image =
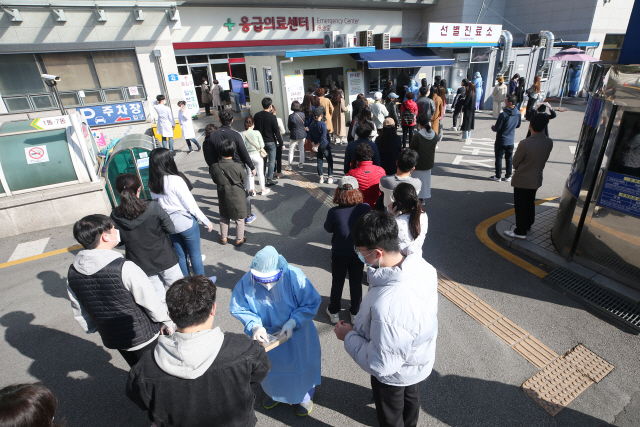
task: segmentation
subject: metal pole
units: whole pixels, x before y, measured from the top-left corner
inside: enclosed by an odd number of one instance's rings
[[[57,88],[57,85],[54,80],[52,87],[55,99],[59,106],[62,115],[67,115],[67,113],[64,107]]]
[[[562,101],[564,93],[564,85],[566,77],[566,67],[564,67],[562,75],[561,92],[560,100],[558,109],[559,108],[561,108]],[[564,64],[564,61],[563,62]]]
[[[171,103],[166,82],[162,64],[161,61],[161,56],[157,56],[155,57],[161,76],[161,81],[164,93],[166,100],[166,105],[168,105],[171,109]]]

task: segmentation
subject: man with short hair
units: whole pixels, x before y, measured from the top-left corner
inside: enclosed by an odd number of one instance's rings
[[[387,110],[389,114],[388,117],[392,119],[394,123],[396,130],[400,124],[399,113],[398,108],[396,102],[398,95],[394,92],[390,92],[387,97],[388,101],[386,105]]]
[[[110,218],[104,215],[97,214],[86,216],[75,223],[73,229],[74,238],[85,248],[78,253],[68,272],[67,290],[75,319],[87,333],[99,332],[105,347],[118,350],[130,367],[134,366],[146,352],[152,351],[162,330],[172,330],[172,323],[167,312],[167,306],[163,303],[143,270],[131,261],[126,261],[122,254],[112,250],[120,243],[119,232]]]
[[[531,136],[520,142],[513,159],[513,165],[516,170],[510,185],[514,188],[514,204],[516,220],[516,229],[512,230],[504,230],[505,235],[520,239],[526,239],[527,233],[535,222],[535,201],[537,189],[543,184],[543,170],[553,148],[553,141],[548,137],[544,133],[549,121],[548,114],[538,113],[531,118],[529,125]]]
[[[227,140],[234,142],[235,148],[233,159],[236,163],[242,164],[251,175],[255,176],[257,172],[246,148],[242,135],[230,126],[233,121],[233,111],[228,109],[223,109],[218,114],[222,126],[203,141],[203,152],[205,160],[209,167],[210,176],[212,166],[221,160],[220,148],[222,141]],[[258,217],[251,211],[251,197],[247,195],[246,200],[248,217],[244,220],[248,224],[254,221]],[[245,187],[248,191],[249,180],[246,180]]]
[[[389,114],[386,107],[382,102],[382,93],[377,91],[374,95],[374,103],[370,105],[372,111],[372,115],[375,126],[378,134],[380,134],[385,119]]]
[[[511,181],[512,169],[512,162],[515,134],[515,129],[520,127],[521,121],[521,113],[514,108],[517,100],[516,95],[508,95],[505,99],[505,106],[498,117],[496,122],[491,128],[496,134],[495,147],[494,145],[495,155],[495,174],[489,178],[494,181],[501,181],[502,167],[502,158],[505,157],[506,171],[504,181],[508,182]]]
[[[376,129],[373,121],[369,119],[362,121],[356,122],[356,131],[357,139],[348,143],[345,150],[344,167],[344,173],[347,174],[349,170],[355,167],[355,153],[356,149],[360,143],[365,142],[369,144],[373,151],[373,164],[377,166],[381,164],[379,152],[377,147],[370,137]]]
[[[266,185],[271,186],[277,184],[277,181],[273,179],[276,160],[276,150],[283,150],[284,143],[278,125],[277,118],[272,112],[272,99],[266,96],[262,101],[263,111],[258,112],[253,116],[254,124],[254,130],[259,131],[263,138],[268,157],[266,158],[265,167],[267,169],[266,178]]]
[[[360,190],[362,194],[364,203],[367,203],[373,209],[377,200],[380,195],[379,184],[381,178],[385,176],[385,170],[381,167],[374,165],[372,160],[374,153],[370,145],[366,142],[362,142],[357,146],[355,154],[356,166],[345,175],[354,177],[358,182]]]
[[[343,321],[338,322],[333,330],[337,338],[344,341],[345,350],[363,370],[371,375],[371,382],[377,415],[380,426],[417,426],[420,409],[419,383],[429,376],[434,365],[437,333],[437,274],[435,269],[422,258],[421,254],[411,253],[406,255],[399,251],[398,228],[395,218],[386,212],[375,211],[363,215],[356,223],[352,231],[356,253],[367,266],[369,290],[364,297],[353,327]]]
[[[198,275],[188,277],[175,282],[166,294],[170,317],[177,326],[177,331],[170,336],[161,336],[154,352],[145,355],[129,374],[126,389],[126,395],[148,414],[157,427],[174,426],[204,427],[214,425],[243,427],[256,425],[257,421],[254,410],[254,396],[251,385],[263,381],[272,366],[262,345],[243,334],[223,333],[219,327],[213,328],[213,323],[216,312],[216,287],[210,279]]]
[[[385,207],[389,205],[392,201],[393,192],[399,183],[406,182],[412,184],[418,195],[420,192],[422,183],[420,179],[411,177],[411,173],[415,170],[416,165],[418,161],[418,153],[414,150],[410,149],[406,149],[401,151],[397,161],[397,172],[393,175],[386,175],[380,179],[379,187],[384,196],[383,205]]]
[[[169,149],[175,157],[175,153],[173,145],[173,139],[175,124],[173,113],[170,107],[166,106],[166,98],[163,94],[156,97],[156,103],[153,105],[157,115],[157,126],[156,130],[157,134],[161,136],[161,141],[164,148],[167,148],[166,142],[168,139]]]
[[[430,122],[433,115],[436,109],[434,101],[428,97],[428,91],[427,87],[422,86],[419,92],[419,97],[416,103],[418,107],[418,115],[423,114],[427,115]]]

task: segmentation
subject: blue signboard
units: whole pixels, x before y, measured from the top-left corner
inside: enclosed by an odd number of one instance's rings
[[[602,191],[598,205],[616,210],[628,214],[640,217],[640,179],[612,172],[608,172],[606,176]]]
[[[168,74],[168,80],[171,81],[178,81],[179,77],[178,79],[178,74]]]
[[[83,107],[77,109],[84,117],[90,127],[125,123],[130,122],[145,121],[146,118],[142,102],[132,102],[120,104],[113,104]]]

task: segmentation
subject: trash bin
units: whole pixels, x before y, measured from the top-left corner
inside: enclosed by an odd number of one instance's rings
[[[105,176],[107,192],[113,207],[119,206],[120,198],[116,190],[115,181],[118,175],[125,173],[134,173],[138,175],[143,183],[143,187],[140,193],[140,198],[150,200],[151,196],[148,186],[149,174],[149,156],[151,151],[155,148],[154,143],[154,138],[150,136],[142,134],[136,134],[123,137],[113,148],[106,165],[105,170]]]
[[[173,136],[174,140],[177,139],[182,138],[182,134],[181,127],[177,119],[175,122],[175,126],[173,130]],[[153,124],[152,127],[154,135],[159,142],[161,143],[162,139],[162,136],[157,133],[157,124]]]

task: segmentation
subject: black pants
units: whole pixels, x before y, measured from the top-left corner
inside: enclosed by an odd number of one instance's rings
[[[403,124],[402,129],[403,129],[402,144],[403,148],[406,148],[407,144],[410,143],[412,138],[415,125],[411,126],[404,126]],[[407,134],[408,136],[408,142],[406,139]]]
[[[506,169],[505,178],[511,177],[512,173],[512,169],[513,145],[495,145],[495,175],[497,178],[501,178],[502,172],[502,158],[505,157]]]
[[[462,105],[460,105],[460,107],[455,106],[457,107],[454,109],[453,118],[453,127],[457,127],[457,120],[462,110]]]
[[[146,346],[134,351],[118,350],[118,351],[129,365],[132,368],[143,356],[147,352],[153,352],[157,344],[158,339],[157,338]]]
[[[275,172],[279,174],[282,172],[282,156],[283,146],[285,145],[281,145],[277,144],[276,147],[276,157]]]
[[[338,313],[341,309],[341,299],[347,272],[349,275],[349,285],[351,301],[350,310],[350,314],[357,315],[362,298],[362,290],[363,264],[355,253],[347,255],[337,254],[332,252],[331,260],[332,274],[332,284],[330,298],[329,311],[333,314]]]
[[[384,384],[378,381],[375,377],[371,376],[371,382],[376,410],[378,420],[380,427],[413,427],[417,426],[419,417],[420,401],[419,384],[415,384],[410,386],[393,386]]]
[[[204,104],[204,111],[207,115],[207,116],[211,114],[211,104],[210,102],[206,102],[208,103]]]
[[[535,222],[535,201],[537,189],[526,189],[514,187],[514,204],[516,220],[516,228],[513,232],[518,235],[527,235],[528,231]]]

